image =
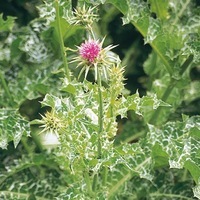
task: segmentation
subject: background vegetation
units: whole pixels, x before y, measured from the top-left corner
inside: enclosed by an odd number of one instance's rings
[[[79,1],[77,5],[85,3],[89,6],[98,6],[99,20],[93,26],[95,33],[102,39],[106,34],[105,47],[111,44],[118,45],[113,51],[119,56],[125,69],[125,88],[124,92],[129,101],[133,101],[138,97],[141,102],[137,105],[127,103],[127,117],[117,116],[118,129],[113,143],[126,161],[119,163],[115,159],[116,172],[109,174],[108,185],[106,191],[110,191],[108,199],[195,199],[200,198],[200,153],[199,149],[200,129],[200,41],[200,2],[196,0],[168,0],[161,1],[147,0],[127,0],[122,2],[118,0],[102,0],[92,1]],[[63,163],[64,158],[57,155],[50,147],[57,144],[47,144],[39,133],[38,125],[30,125],[29,122],[36,119],[41,119],[44,114],[52,109],[52,102],[57,102],[49,94],[58,97],[67,95],[57,88],[62,88],[61,78],[63,78],[62,61],[60,54],[60,46],[56,32],[56,25],[52,20],[53,12],[52,1],[47,1],[46,5],[40,0],[0,0],[0,50],[0,97],[0,199],[78,199],[95,198],[82,188],[82,194],[78,194],[79,186],[70,187],[74,180]],[[62,26],[65,46],[71,48],[81,44],[85,38],[85,29],[81,26],[70,26],[64,15],[64,9],[73,10],[71,2],[60,1],[67,3],[61,9]],[[107,199],[103,194],[106,189],[99,186],[96,193],[95,199]],[[134,144],[133,149],[125,150],[120,148],[122,144]],[[77,76],[78,72],[72,64],[70,70]],[[88,77],[88,82],[95,82],[92,73]],[[137,154],[135,160],[130,160],[129,155]],[[68,52],[68,59],[73,58],[73,52]],[[157,98],[161,100],[159,108],[156,104]],[[126,166],[129,162],[133,172]]]

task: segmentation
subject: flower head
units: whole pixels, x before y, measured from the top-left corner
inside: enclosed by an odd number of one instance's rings
[[[50,111],[52,112],[47,112],[44,117],[42,114],[42,120],[39,120],[39,123],[43,125],[39,126],[44,129],[40,132],[42,133],[47,131],[48,132],[53,133],[57,135],[58,135],[58,133],[65,127],[64,123],[65,124],[63,119],[61,118],[63,117],[54,111]]]
[[[98,20],[98,16],[99,15],[95,14],[96,7],[88,7],[84,4],[83,6],[79,7],[76,8],[78,9],[74,9],[74,10],[71,14],[67,11],[66,10],[66,15],[67,21],[71,24],[75,24],[75,25],[79,24],[85,26],[83,27],[91,28],[91,26],[93,23],[93,22]]]
[[[95,59],[99,56],[101,50],[101,46],[98,42],[93,40],[88,40],[90,41],[85,41],[85,43],[81,43],[83,44],[79,47],[79,53],[82,58],[87,61],[91,63],[94,63]]]
[[[97,80],[97,68],[99,68],[101,72],[105,79],[109,78],[108,77],[108,72],[111,66],[112,68],[113,64],[117,63],[119,60],[118,56],[117,56],[113,53],[110,50],[114,48],[115,46],[110,45],[104,48],[102,48],[103,43],[105,38],[100,42],[97,40],[91,39],[87,40],[78,47],[78,51],[79,55],[72,60],[71,63],[75,62],[79,62],[78,63],[77,67],[81,66],[82,68],[79,74],[79,78],[84,71],[85,73],[85,79],[90,69],[94,69],[95,75],[95,80]]]

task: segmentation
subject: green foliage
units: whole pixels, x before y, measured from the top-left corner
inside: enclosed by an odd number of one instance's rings
[[[21,118],[21,117],[15,110],[11,110],[1,109],[0,112],[0,118],[1,122],[0,127],[0,146],[2,149],[6,149],[8,144],[8,142],[13,141],[15,147],[17,147],[18,143],[20,142],[21,138],[23,135],[30,136],[30,130],[29,125],[27,121]]]
[[[168,6],[169,2],[165,0],[163,1],[157,0],[159,1],[151,0],[150,0],[151,10],[151,12],[156,14],[157,18],[162,19],[160,20],[165,19],[168,17]]]
[[[97,199],[101,200],[128,199],[149,199],[153,200],[166,199],[200,199],[200,118],[198,109],[200,96],[199,89],[199,79],[191,77],[193,72],[199,70],[200,60],[199,36],[200,25],[199,7],[191,0],[183,0],[179,1],[131,0],[118,1],[114,0],[101,0],[95,1],[79,0],[75,11],[72,10],[70,1],[59,0],[48,0],[38,6],[39,16],[24,27],[20,27],[15,21],[15,17],[9,17],[5,20],[0,16],[0,96],[0,199],[74,199],[81,200]],[[144,95],[140,95],[140,88],[131,95],[124,85],[126,69],[121,63],[130,62],[133,45],[125,51],[131,53],[120,60],[111,45],[106,46],[113,37],[109,32],[109,27],[118,14],[123,15],[123,25],[128,24],[135,28],[142,37],[145,45],[150,45],[151,51],[146,57],[143,67],[146,78],[141,77],[145,91]],[[88,39],[102,41],[101,54],[93,63],[85,59],[81,64],[74,61],[81,61],[78,45]],[[195,115],[189,108],[195,107]],[[86,77],[79,75],[85,70]],[[105,14],[109,8],[112,12]],[[109,37],[104,38],[105,31]],[[133,49],[141,54],[141,50]]]
[[[8,32],[12,30],[13,27],[15,22],[15,18],[10,16],[9,15],[5,21],[3,18],[3,14],[1,14],[0,17],[0,28],[1,26],[0,30],[1,32],[5,31],[9,31]]]
[[[6,166],[6,171],[1,171],[1,183],[0,181],[1,187],[1,192],[0,197],[4,199],[39,199],[43,200],[46,199],[50,199],[55,197],[60,194],[58,193],[59,183],[63,182],[62,176],[55,170],[57,166],[54,164],[54,160],[44,153],[45,154],[39,154],[29,155],[29,157],[23,155],[21,159],[16,160],[14,165],[10,163],[4,163]],[[46,172],[45,166],[47,166],[50,165],[50,166]],[[46,173],[48,170],[48,176]]]

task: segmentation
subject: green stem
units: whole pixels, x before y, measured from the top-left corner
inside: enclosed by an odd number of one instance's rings
[[[27,143],[27,138],[23,138],[22,136],[21,140],[21,144],[22,143],[24,148],[28,154],[31,154],[32,152],[30,148],[28,147],[30,147]]]
[[[103,131],[103,102],[101,87],[102,87],[101,82],[101,78],[98,66],[97,68],[97,79],[98,89],[99,101],[98,116],[98,122],[99,126],[98,135],[98,158],[101,158],[101,153],[102,149],[101,142],[101,135]]]
[[[94,174],[93,178],[93,182],[92,187],[93,192],[96,192],[98,184],[98,174],[96,174],[98,173]]]
[[[130,136],[131,137],[128,137],[122,142],[126,144],[127,143],[129,143],[133,141],[142,137],[142,135],[143,137],[145,133],[143,132],[145,131],[140,131],[142,132],[139,132]]]
[[[188,67],[189,65],[190,67],[191,62],[192,64],[193,58],[195,56],[191,55],[190,55],[182,65],[181,68],[180,75],[182,76]]]
[[[188,171],[185,167],[183,175],[181,179],[182,183],[183,182],[187,180]]]
[[[36,146],[39,150],[41,152],[43,152],[44,151],[43,146],[41,142],[41,139],[40,139],[38,134],[36,130],[32,129],[31,134],[31,136]]]
[[[70,73],[67,60],[66,56],[67,56],[64,45],[63,37],[61,27],[60,17],[59,6],[58,0],[55,0],[56,17],[56,22],[58,34],[58,37],[60,46],[61,54],[63,62],[65,72],[66,76],[69,81],[71,80],[70,75]]]
[[[10,92],[6,82],[3,74],[0,72],[0,79],[1,81],[6,94],[10,101],[11,104],[13,102],[13,98]]]
[[[90,196],[91,198],[93,195],[92,187],[91,183],[89,173],[90,172],[86,171],[84,173],[84,178],[87,188],[88,193]]]
[[[162,101],[166,102],[171,93],[176,85],[178,81],[177,79],[171,79],[170,83],[166,89],[162,97],[161,98]],[[180,76],[182,76],[188,67],[191,63],[193,59],[193,57],[191,54],[182,65],[181,67]],[[153,114],[150,120],[151,125],[152,124],[156,124],[155,123],[159,116],[161,111],[162,107],[159,107]]]
[[[105,186],[106,186],[107,182],[108,172],[108,167],[107,166],[103,166],[102,173],[102,185]]]
[[[114,117],[113,106],[115,98],[114,92],[116,91],[111,90],[111,95],[110,108],[110,118],[113,118]],[[106,133],[107,131],[108,133],[111,126],[111,124],[114,122],[111,120],[106,129]]]

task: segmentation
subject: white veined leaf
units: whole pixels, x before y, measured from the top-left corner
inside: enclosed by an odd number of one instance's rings
[[[8,144],[8,142],[13,141],[15,148],[16,148],[21,139],[22,135],[30,136],[30,128],[28,122],[19,115],[15,110],[11,110],[1,109],[0,112],[0,147],[4,149],[6,149]]]

